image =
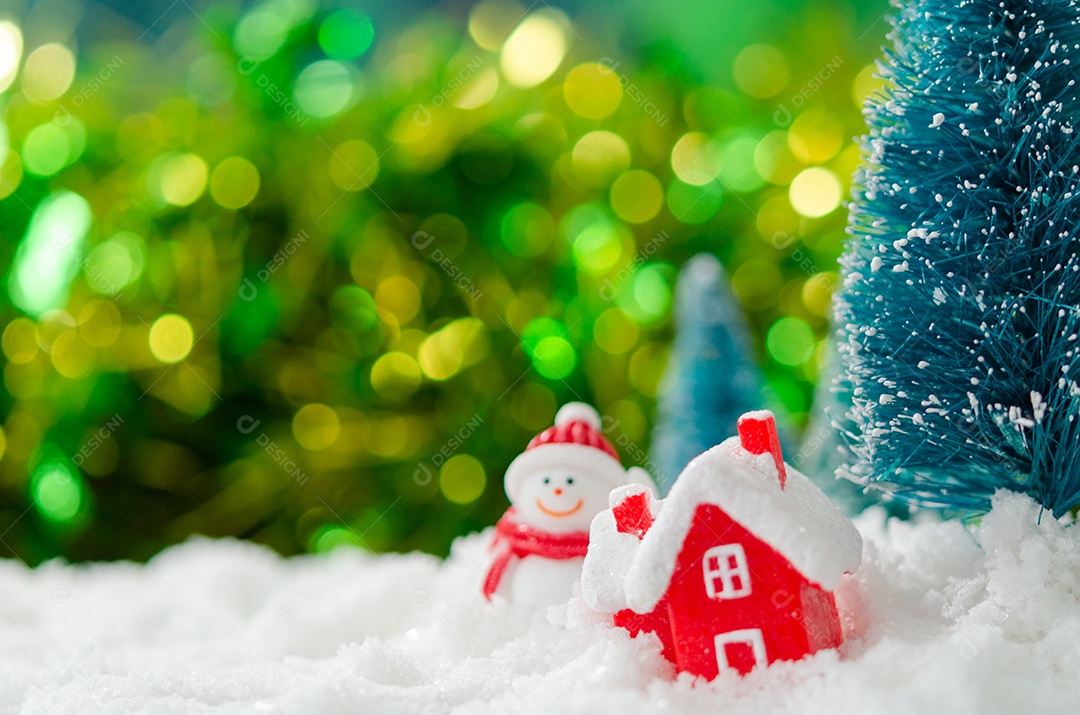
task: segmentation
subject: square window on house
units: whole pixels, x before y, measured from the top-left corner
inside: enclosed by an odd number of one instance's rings
[[[714,639],[714,644],[717,660],[718,672],[722,673],[727,670],[731,669],[741,673],[747,673],[755,668],[764,666],[768,663],[763,634],[760,629],[744,629],[716,635]]]
[[[745,551],[740,543],[716,546],[708,550],[703,557],[704,580],[707,594],[710,598],[721,600],[739,598],[749,595],[752,591]]]

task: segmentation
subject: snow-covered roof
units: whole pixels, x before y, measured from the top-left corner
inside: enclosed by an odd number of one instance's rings
[[[853,572],[861,562],[862,539],[855,527],[832,501],[805,476],[788,465],[785,489],[781,489],[776,464],[769,453],[754,455],[743,448],[736,436],[694,459],[682,472],[666,498],[655,522],[645,535],[626,574],[625,593],[627,606],[639,613],[647,613],[653,609],[667,590],[686,536],[691,528],[697,507],[703,502],[715,505],[757,537],[777,550],[807,579],[828,590],[835,590],[844,572]]]

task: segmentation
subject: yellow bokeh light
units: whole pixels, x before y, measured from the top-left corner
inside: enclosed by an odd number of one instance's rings
[[[735,58],[732,71],[734,80],[739,89],[749,96],[760,99],[767,99],[775,96],[781,92],[789,81],[788,63],[784,54],[778,49],[769,45],[757,44],[744,48]]]
[[[657,389],[667,361],[668,351],[667,347],[658,343],[646,343],[636,350],[630,360],[627,372],[631,384],[642,394],[653,398],[657,393]]]
[[[16,76],[23,49],[23,38],[20,28],[16,25],[8,21],[2,21],[0,25],[0,92],[7,90],[13,82]]]
[[[391,276],[380,283],[374,295],[377,306],[392,313],[401,324],[406,323],[416,316],[420,308],[421,298],[418,287],[409,279],[403,276]]]
[[[407,421],[399,415],[390,414],[371,421],[369,428],[368,448],[373,454],[383,457],[395,457],[402,453],[409,444],[409,427]]]
[[[37,325],[28,318],[21,317],[13,320],[6,326],[0,339],[3,351],[11,363],[18,364],[24,364],[30,362],[37,354],[39,347],[39,336]]]
[[[1,425],[0,427],[0,459],[2,459],[6,451],[7,446],[7,442],[6,435]]]
[[[439,487],[445,498],[450,501],[457,504],[467,504],[473,502],[482,495],[486,485],[486,475],[482,464],[476,458],[469,455],[456,455],[449,458],[442,466],[439,473]]]
[[[487,332],[483,322],[475,318],[462,318],[448,324],[425,339],[418,349],[418,362],[424,374],[431,379],[441,381],[449,379],[460,371],[476,363],[486,355],[490,347],[487,337]]]
[[[468,26],[469,33],[473,39],[481,48],[491,51],[498,50],[506,39],[517,22],[522,18],[526,11],[525,7],[516,2],[499,0],[484,0],[475,5],[470,12]]]
[[[193,154],[180,154],[161,157],[153,162],[148,170],[147,179],[148,187],[160,201],[178,206],[187,206],[195,202],[205,191],[208,177],[208,169],[204,160]]]
[[[492,67],[486,67],[479,72],[466,83],[455,97],[453,103],[457,108],[469,110],[478,108],[489,102],[496,95],[499,85],[498,73]]]
[[[461,347],[440,338],[441,334],[437,333],[428,337],[421,345],[418,352],[418,361],[425,375],[434,380],[447,380],[459,371],[463,363]]]
[[[372,184],[377,177],[380,169],[379,156],[371,146],[360,140],[349,140],[337,146],[329,158],[328,168],[331,179],[340,188],[347,191],[362,191]]]
[[[802,219],[791,206],[787,193],[775,195],[769,199],[760,207],[755,222],[759,235],[779,249],[785,249],[794,241],[794,237],[798,234],[800,223]]]
[[[0,199],[5,198],[13,193],[19,186],[23,177],[23,168],[21,158],[17,153],[9,149],[0,149],[0,194]]]
[[[335,410],[327,405],[318,403],[311,403],[300,408],[293,417],[292,430],[297,443],[306,449],[313,451],[325,449],[333,444],[337,439],[340,432],[340,420]]]
[[[149,347],[155,358],[164,363],[176,363],[185,358],[190,352],[194,343],[194,336],[192,328],[187,319],[177,314],[165,314],[158,318],[151,327],[149,334]]]
[[[598,63],[585,63],[574,68],[567,74],[563,87],[564,98],[572,111],[587,119],[600,119],[608,116],[615,112],[621,101],[622,89],[617,76],[611,69],[602,66]]]
[[[754,154],[754,166],[759,175],[767,181],[774,184],[786,185],[806,166],[792,152],[788,144],[787,132],[779,129],[764,136],[756,146]]]
[[[220,162],[214,169],[210,177],[209,187],[211,196],[216,203],[226,209],[238,209],[250,203],[257,195],[260,185],[260,176],[257,168],[249,161],[241,157],[229,157]]]
[[[541,10],[530,15],[517,26],[503,45],[500,64],[504,75],[510,83],[523,88],[532,87],[542,82],[552,75],[561,63],[566,51],[566,39],[564,33],[565,19],[548,10]]]
[[[731,277],[732,289],[742,306],[749,310],[764,310],[777,304],[783,284],[782,276],[778,267],[773,261],[760,258],[755,258],[740,264]]]
[[[105,347],[112,344],[119,336],[122,325],[121,315],[114,301],[98,299],[90,302],[81,310],[78,329],[81,338],[89,345],[96,347]]]
[[[722,165],[719,152],[707,134],[692,132],[681,137],[676,143],[671,152],[671,162],[672,168],[678,178],[689,185],[701,186],[710,183],[719,176]]]
[[[848,177],[853,175],[862,164],[863,160],[861,147],[856,143],[851,143],[836,156],[833,160],[829,162],[829,168],[838,176]]]
[[[39,362],[33,361],[26,364],[20,365],[13,363],[8,363],[4,368],[4,386],[13,398],[23,399],[40,396],[44,379],[44,371]]]
[[[826,216],[840,206],[842,195],[842,186],[835,174],[827,169],[820,167],[812,167],[803,171],[793,180],[789,189],[789,197],[792,207],[801,215],[811,218]]]
[[[802,302],[808,312],[819,317],[828,317],[831,304],[831,299],[839,278],[838,273],[829,271],[817,273],[809,278],[802,286],[801,293]]]
[[[618,308],[610,308],[601,313],[595,322],[593,329],[594,340],[601,349],[610,354],[617,355],[626,353],[636,345],[640,334],[637,324],[626,312]]]
[[[803,113],[792,122],[788,135],[788,143],[793,155],[806,164],[823,163],[837,154],[843,144],[842,127],[838,122],[825,115],[823,111],[812,110]]]
[[[861,109],[868,98],[875,92],[881,89],[885,84],[884,80],[876,76],[878,72],[877,68],[873,63],[864,67],[858,74],[852,84],[852,99],[855,106]]]
[[[28,56],[23,70],[22,85],[23,91],[27,98],[35,102],[47,102],[58,98],[64,94],[70,86],[74,78],[76,65],[74,56],[68,48],[58,43],[50,43],[37,48]]]
[[[664,189],[658,179],[649,172],[641,170],[631,170],[620,175],[612,185],[610,193],[610,202],[613,209],[620,218],[631,223],[642,223],[650,220],[657,215],[664,202]]]
[[[383,355],[372,366],[370,378],[373,389],[381,396],[390,399],[402,399],[409,396],[421,385],[421,372],[418,364],[412,357],[401,352],[391,352]]]
[[[51,357],[54,366],[58,373],[65,377],[74,379],[86,374],[92,365],[93,357],[92,351],[89,346],[79,339],[75,330],[68,330],[57,337],[52,346]]]
[[[625,140],[611,132],[601,130],[591,132],[585,135],[575,144],[572,154],[573,167],[578,179],[589,186],[600,187],[606,186],[616,176],[624,171],[629,167],[631,159],[629,147]]]

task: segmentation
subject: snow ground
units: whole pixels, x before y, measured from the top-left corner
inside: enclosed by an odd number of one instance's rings
[[[1026,497],[998,496],[994,510],[971,533],[958,523],[886,523],[878,510],[859,517],[859,528],[867,540],[861,572],[844,586],[849,622],[855,632],[841,657],[832,652],[711,683],[672,680],[655,643],[632,639],[586,609],[580,599],[539,614],[481,600],[478,587],[486,561],[484,535],[461,538],[447,562],[421,555],[375,557],[351,550],[326,557],[281,558],[266,549],[238,542],[198,540],[167,550],[145,566],[122,563],[70,566],[51,562],[32,572],[17,562],[0,562],[0,713],[473,713],[477,714],[648,713],[995,713],[1075,711],[1080,647],[1080,532],[1042,515]]]

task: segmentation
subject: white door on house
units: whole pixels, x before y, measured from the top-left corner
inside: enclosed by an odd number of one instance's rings
[[[747,652],[751,655],[753,664],[751,668],[764,667],[768,663],[762,631],[758,629],[743,629],[715,635],[714,642],[719,674],[729,670],[735,669],[735,662],[739,652]]]
[[[720,600],[734,599],[750,595],[752,589],[745,552],[742,544],[734,543],[714,547],[705,552],[702,561],[706,592],[710,598]]]

